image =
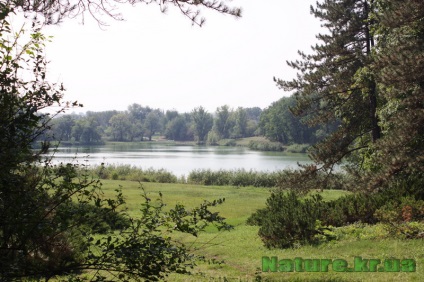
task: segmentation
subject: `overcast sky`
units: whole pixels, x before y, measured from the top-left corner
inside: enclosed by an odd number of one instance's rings
[[[165,110],[175,109],[181,112],[188,112],[199,106],[203,106],[210,112],[214,112],[221,105],[264,108],[280,98],[289,95],[276,87],[272,77],[291,79],[296,73],[285,64],[286,60],[298,59],[297,50],[309,50],[311,45],[316,42],[315,36],[320,30],[320,22],[309,13],[309,7],[315,0],[290,1],[286,0],[233,0],[230,5],[243,7],[243,17],[239,19],[229,16],[209,12],[203,13],[207,21],[203,27],[192,26],[190,21],[172,7],[163,15],[156,4],[120,8],[125,21],[121,22],[108,20],[109,26],[102,30],[94,21],[87,18],[84,25],[77,19],[67,19],[60,26],[49,27],[45,30],[45,34],[55,36],[47,48],[47,58],[50,62],[50,81],[63,82],[67,90],[65,100],[77,100],[84,105],[84,111],[126,110],[129,104],[135,103]]]

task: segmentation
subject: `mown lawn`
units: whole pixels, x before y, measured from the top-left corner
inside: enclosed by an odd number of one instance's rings
[[[424,264],[424,240],[364,239],[352,237],[339,241],[335,241],[317,246],[304,246],[293,249],[278,250],[270,250],[264,247],[257,233],[259,228],[255,226],[246,226],[245,221],[255,210],[264,207],[269,193],[269,189],[248,187],[243,188],[176,184],[143,183],[142,185],[150,198],[155,199],[161,191],[165,203],[171,208],[177,202],[189,207],[199,205],[203,200],[226,199],[224,204],[215,208],[231,224],[235,226],[234,230],[227,232],[219,232],[211,228],[197,238],[191,237],[184,237],[178,238],[190,246],[197,254],[206,256],[211,262],[225,262],[220,264],[200,263],[193,271],[194,275],[171,275],[168,281],[315,281],[424,281],[424,272],[422,268]],[[334,272],[330,268],[329,272],[288,272],[264,273],[260,271],[263,256],[276,256],[280,259],[294,259],[298,257],[305,259],[345,259],[351,268],[355,256],[360,256],[365,259],[414,259],[417,265],[416,272],[409,273],[403,272],[375,272]],[[120,185],[126,198],[128,211],[131,215],[136,216],[141,199],[140,184],[136,182],[103,180],[104,188],[107,194]],[[334,199],[343,195],[344,191],[323,191],[323,199]]]

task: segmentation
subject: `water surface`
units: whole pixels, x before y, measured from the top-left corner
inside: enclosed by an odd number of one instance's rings
[[[145,169],[150,168],[159,169],[163,168],[179,176],[186,175],[191,171],[196,169],[227,170],[242,169],[260,171],[275,171],[290,168],[296,168],[298,162],[303,164],[311,161],[306,154],[296,154],[280,152],[267,152],[253,151],[244,147],[189,146],[166,145],[159,143],[112,143],[100,146],[66,147],[59,147],[54,158],[55,162],[70,162],[74,161],[85,162],[91,165],[98,165],[102,163],[106,165],[111,164],[119,165],[123,164],[127,164]]]

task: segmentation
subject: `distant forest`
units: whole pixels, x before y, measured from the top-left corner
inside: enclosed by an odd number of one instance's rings
[[[235,139],[256,136],[264,136],[271,141],[279,142],[286,145],[293,144],[312,144],[325,137],[334,129],[334,125],[308,127],[307,121],[292,114],[291,110],[296,104],[295,97],[284,97],[264,109],[258,107],[246,108],[240,107],[233,109],[226,105],[217,108],[214,113],[210,113],[200,106],[187,113],[180,113],[175,110],[169,110],[155,109],[135,103],[129,106],[126,111],[111,111],[93,112],[89,111],[82,115],[74,114],[67,114],[56,117],[53,121],[51,129],[43,138],[74,144],[100,144],[106,141],[137,142],[151,140],[154,135],[164,136],[167,140],[184,141],[193,141],[199,144],[207,144],[214,145],[222,139]]]

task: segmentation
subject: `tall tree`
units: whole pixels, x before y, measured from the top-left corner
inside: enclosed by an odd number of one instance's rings
[[[272,141],[276,141],[287,144],[294,143],[305,143],[312,144],[316,141],[315,134],[317,130],[317,127],[309,127],[302,122],[300,117],[295,117],[289,108],[295,106],[296,102],[293,97],[284,97],[276,102],[272,103],[272,105],[264,110],[261,115],[259,126],[263,135]]]
[[[70,141],[72,136],[72,127],[74,126],[75,122],[71,115],[66,115],[61,117],[54,120],[53,129],[54,137],[56,140],[65,141]]]
[[[239,138],[246,137],[247,131],[247,125],[248,119],[246,110],[241,107],[239,107],[233,114],[234,126],[232,129],[232,137],[237,138]]]
[[[102,127],[102,129],[106,129],[109,125],[109,122],[112,117],[113,116],[119,113],[118,111],[114,110],[111,110],[107,111],[97,112],[87,111],[86,113],[86,117],[90,117],[94,118],[100,127]]]
[[[150,142],[152,140],[152,136],[157,132],[161,130],[162,126],[161,121],[161,119],[163,115],[161,111],[159,110],[154,110],[149,113],[146,117],[144,124],[145,133],[149,139]]]
[[[175,117],[168,122],[165,129],[165,137],[170,140],[182,141],[186,141],[193,140],[193,135],[191,129],[190,131],[191,120],[189,115],[187,114],[183,114]]]
[[[144,107],[139,104],[135,103],[134,103],[129,106],[128,105],[128,110],[130,117],[133,122],[140,121],[144,121],[144,120],[147,116],[153,109],[147,106],[148,107]]]
[[[251,108],[245,108],[247,115],[249,120],[253,120],[257,122],[259,122],[260,116],[262,112],[262,109],[258,107],[253,107]]]
[[[192,112],[192,119],[193,119],[195,135],[196,135],[199,143],[203,144],[206,140],[207,135],[210,130],[212,129],[213,123],[213,119],[212,115],[205,110],[206,109],[201,106],[197,108],[195,108]]]
[[[81,119],[77,120],[75,124],[72,129],[72,136],[74,137],[75,141],[80,142],[84,144],[94,144],[101,143],[101,136],[99,131],[99,127],[97,121],[94,117],[88,117]]]
[[[230,136],[230,132],[233,126],[233,120],[231,119],[232,111],[229,107],[228,105],[223,105],[225,106],[218,107],[216,111],[215,122],[215,128],[217,132],[220,136],[220,138],[229,138]]]
[[[298,115],[305,115],[307,123],[314,125],[340,122],[339,128],[330,136],[315,146],[311,151],[312,158],[325,169],[332,169],[334,165],[349,156],[365,151],[374,142],[380,138],[380,128],[378,124],[377,107],[377,91],[374,74],[370,70],[374,40],[370,32],[374,23],[371,19],[370,13],[374,6],[373,0],[326,0],[318,3],[316,8],[311,7],[311,13],[323,22],[322,26],[326,28],[329,32],[316,36],[321,42],[313,47],[313,54],[308,55],[303,52],[298,52],[303,60],[287,63],[299,72],[298,78],[291,81],[277,80],[278,85],[285,90],[296,90],[297,107],[293,111]]]
[[[378,8],[374,17],[378,24],[376,29],[377,45],[376,61],[373,68],[377,78],[377,85],[381,93],[381,100],[386,102],[378,109],[384,136],[374,147],[374,152],[369,162],[371,168],[365,181],[372,188],[377,188],[402,179],[408,187],[419,186],[422,192],[424,174],[424,66],[424,2],[419,0],[407,0],[403,1],[391,0],[380,0],[376,2]],[[420,185],[414,182],[421,179]]]
[[[130,132],[131,128],[131,124],[127,114],[123,113],[120,113],[113,116],[112,117],[109,122],[112,129],[112,133],[114,137],[114,140],[119,141],[123,141],[127,140],[127,137]]]

